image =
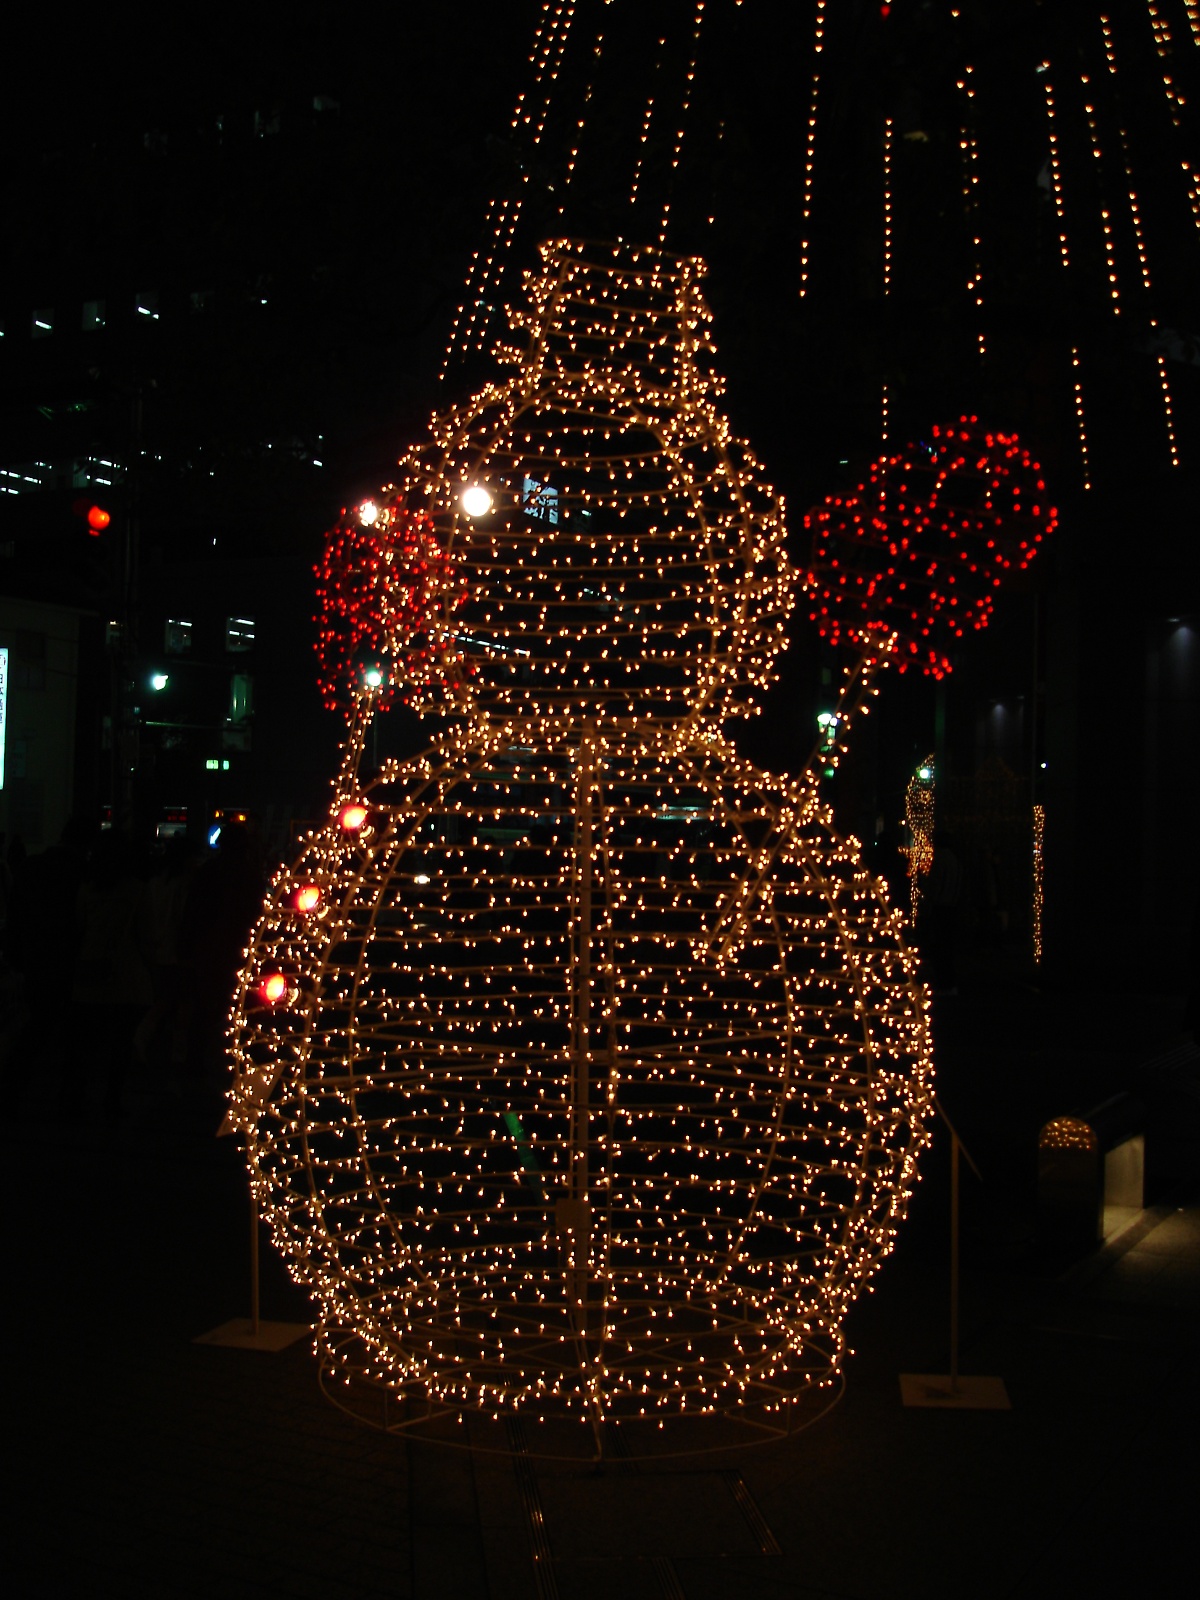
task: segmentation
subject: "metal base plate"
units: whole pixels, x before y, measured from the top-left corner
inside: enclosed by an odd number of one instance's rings
[[[952,1382],[950,1375],[900,1374],[901,1402],[908,1407],[927,1407],[945,1409],[1011,1410],[1011,1403],[1003,1380],[998,1377],[960,1375]]]
[[[256,1326],[248,1317],[231,1320],[208,1332],[197,1336],[192,1342],[220,1346],[264,1350],[273,1352],[283,1350],[312,1332],[307,1325],[293,1323],[259,1320]]]

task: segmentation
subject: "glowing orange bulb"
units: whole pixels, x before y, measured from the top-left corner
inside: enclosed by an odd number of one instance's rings
[[[342,829],[349,833],[355,833],[361,830],[367,820],[368,808],[359,802],[350,802],[341,809],[338,820]]]
[[[305,913],[315,910],[320,903],[322,897],[320,887],[313,883],[307,883],[300,886],[296,891],[294,898],[294,905],[298,911]]]
[[[284,974],[276,971],[269,974],[263,979],[259,986],[259,993],[264,1002],[273,1006],[279,1004],[287,998],[289,991],[289,985],[288,980]]]

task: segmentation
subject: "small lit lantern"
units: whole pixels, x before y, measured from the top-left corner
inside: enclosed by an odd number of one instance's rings
[[[290,984],[286,975],[278,971],[273,971],[264,976],[259,985],[258,991],[261,999],[269,1006],[277,1006],[286,1001],[290,994]]]
[[[314,911],[321,905],[322,895],[319,885],[309,882],[299,886],[294,893],[293,902],[297,911],[307,914]]]
[[[338,824],[345,833],[353,835],[359,834],[363,831],[369,815],[369,808],[360,802],[352,801],[343,805],[338,814]]]

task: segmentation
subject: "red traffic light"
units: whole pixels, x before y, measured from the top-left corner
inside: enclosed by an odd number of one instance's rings
[[[94,537],[98,536],[110,526],[112,519],[111,513],[103,507],[86,499],[77,499],[73,504],[73,511],[87,522],[89,534]]]

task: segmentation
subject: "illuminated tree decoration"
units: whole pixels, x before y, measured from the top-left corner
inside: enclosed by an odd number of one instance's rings
[[[1014,435],[984,430],[972,416],[948,427],[933,427],[930,440],[875,461],[865,482],[849,495],[832,496],[805,517],[812,540],[809,614],[825,638],[861,650],[890,651],[900,672],[912,666],[939,678],[950,670],[948,651],[954,641],[988,624],[996,593],[1007,573],[1026,568],[1057,519],[1039,468]]]
[[[327,822],[274,882],[243,969],[232,1020],[230,1122],[245,1134],[252,1186],[277,1244],[315,1300],[323,1382],[344,1405],[389,1427],[416,1428],[468,1410],[578,1419],[602,1441],[605,1422],[663,1421],[719,1413],[771,1432],[807,1421],[840,1392],[845,1313],[893,1241],[927,1136],[932,1075],[926,995],[883,886],[864,868],[856,841],[839,839],[817,791],[827,755],[797,781],[775,781],[738,757],[721,728],[771,676],[793,595],[781,503],[717,409],[699,261],[644,248],[549,243],[512,320],[523,347],[500,352],[511,372],[432,422],[430,441],[403,458],[395,496],[453,563],[462,603],[444,585],[433,639],[466,666],[439,686],[423,668],[406,687],[419,709],[447,702],[449,729],[419,758],[361,771],[376,693],[359,693]]]
[[[318,685],[327,708],[351,709],[370,672],[377,675],[376,710],[389,708],[398,684],[425,691],[456,671],[456,661],[446,620],[462,598],[451,558],[439,541],[429,517],[405,509],[402,496],[392,491],[354,507],[327,535],[321,559],[316,568]]]
[[[905,797],[905,819],[910,841],[906,850],[910,888],[910,911],[912,922],[916,924],[925,879],[931,870],[933,861],[935,814],[935,756],[931,752],[914,772],[907,785]]]

